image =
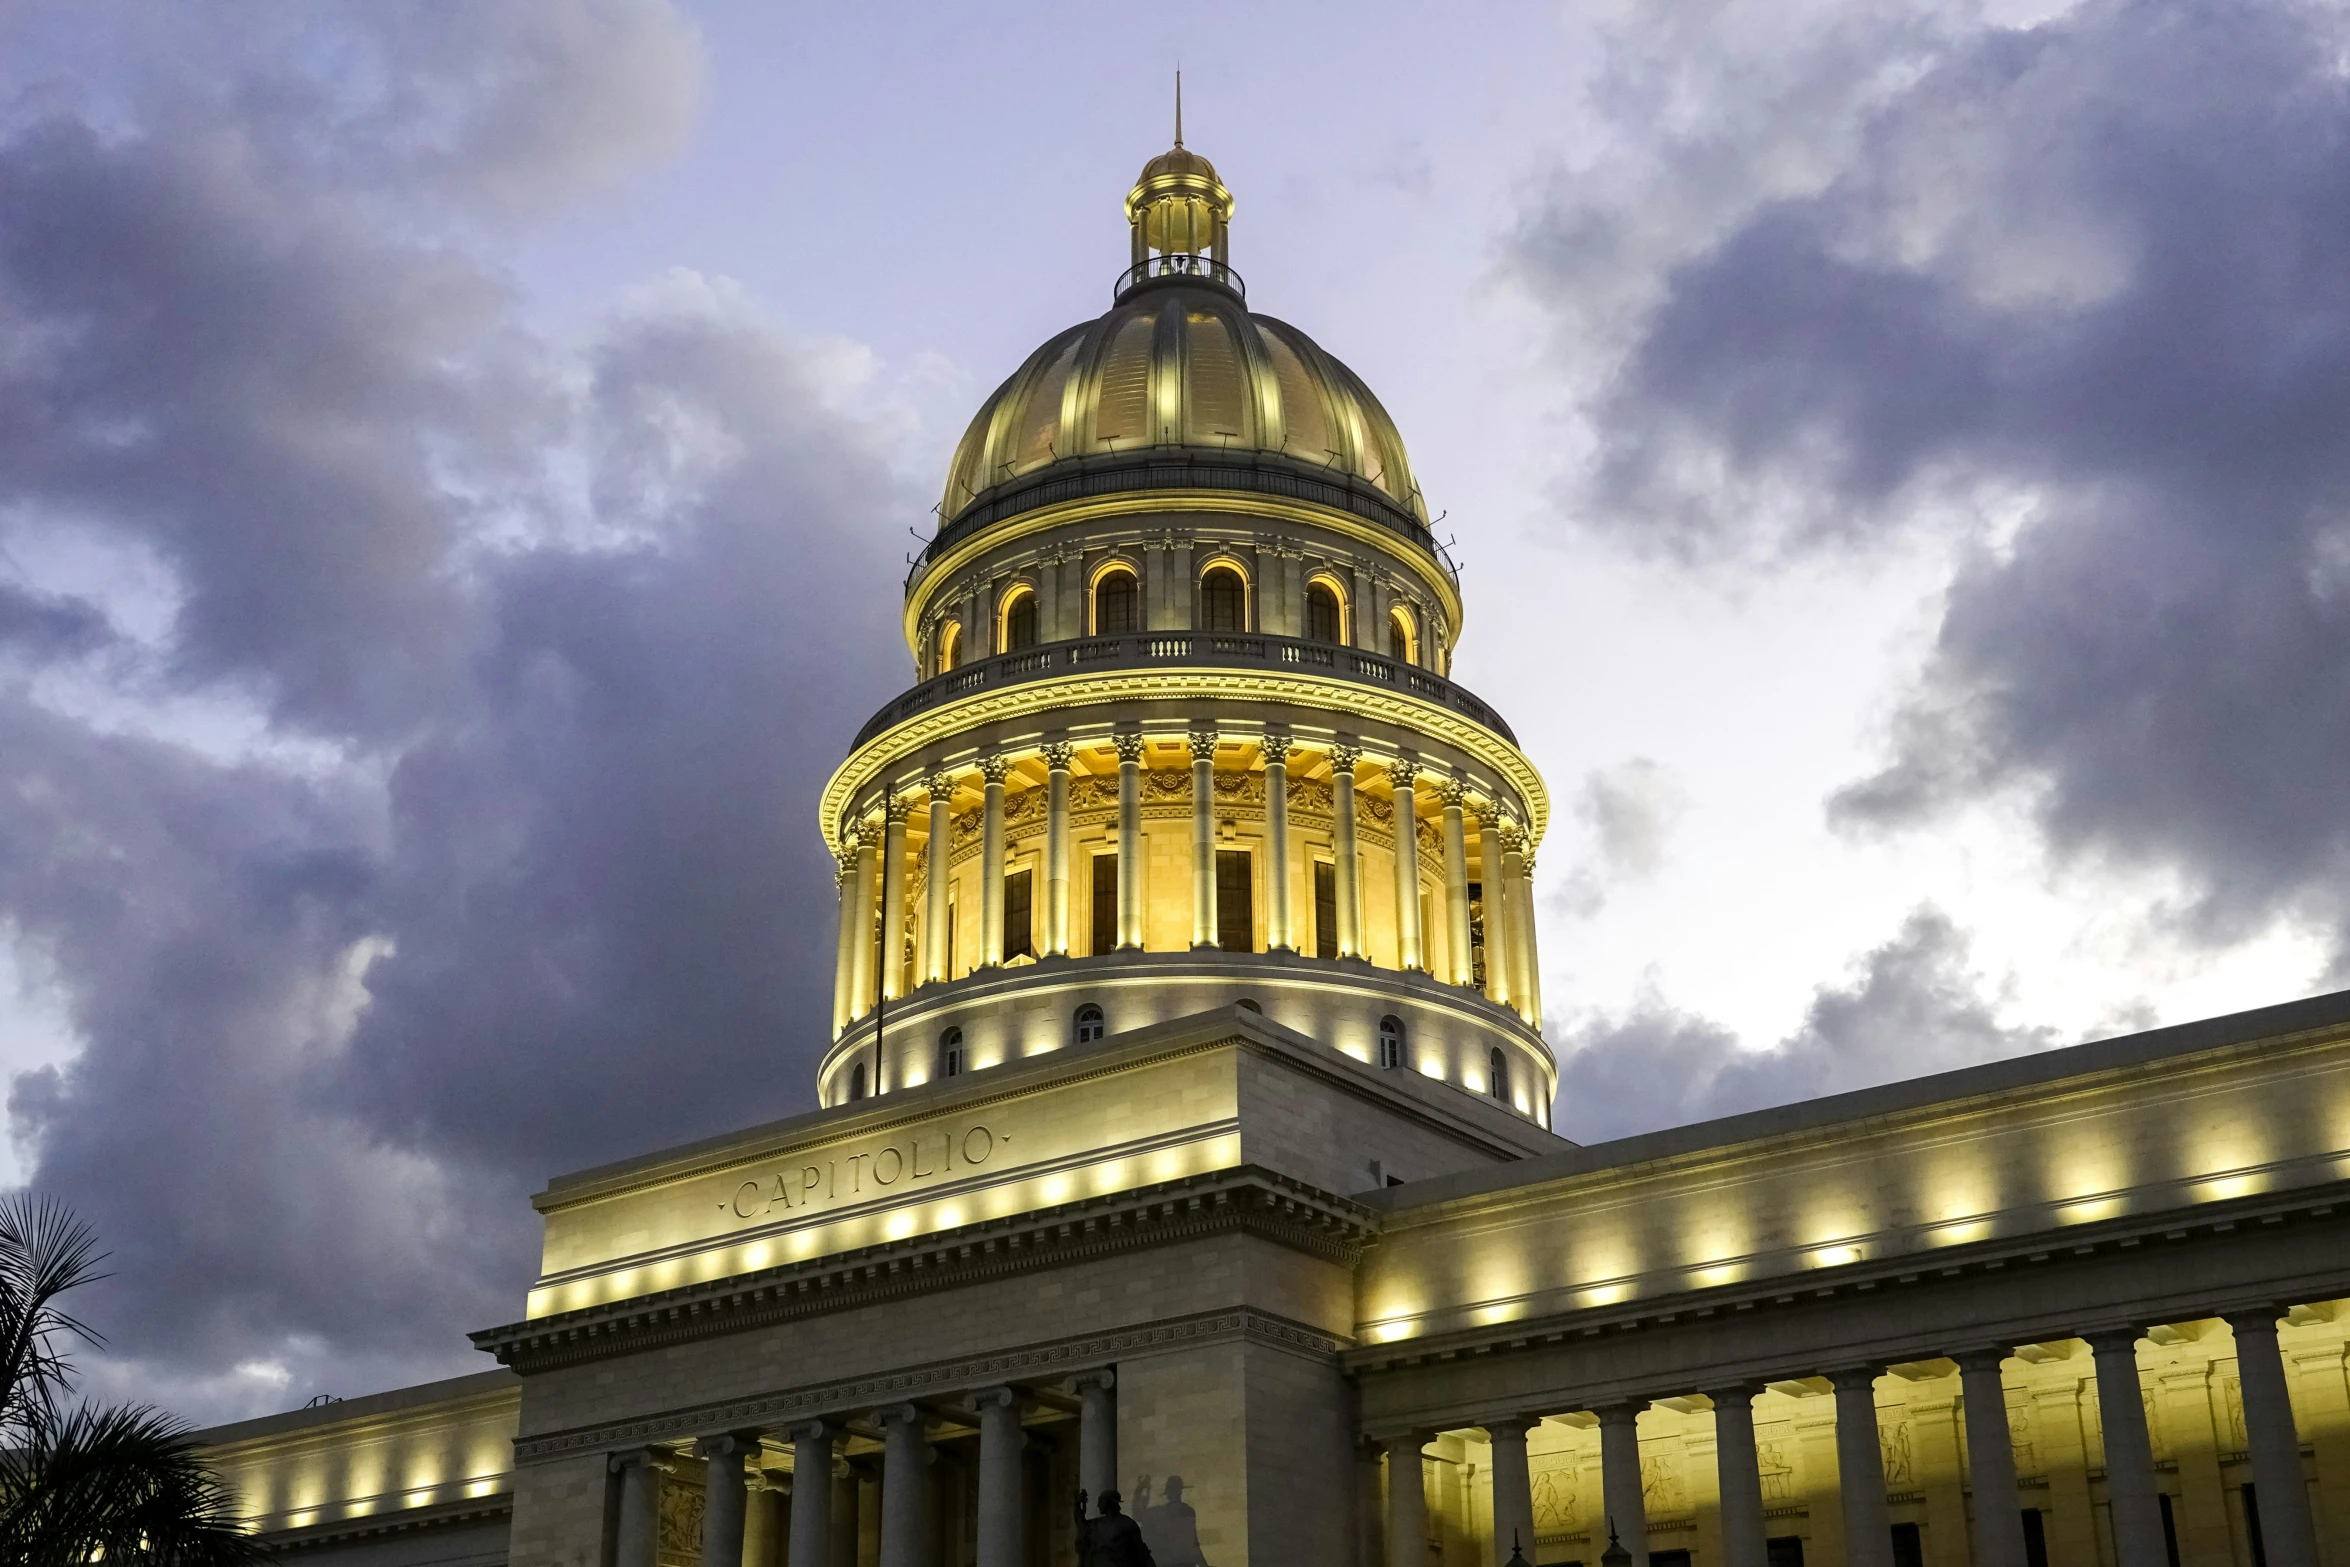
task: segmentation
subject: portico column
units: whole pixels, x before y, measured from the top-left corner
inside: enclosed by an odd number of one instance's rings
[[[982,905],[982,965],[1000,966],[1004,958],[1004,797],[1009,765],[1004,757],[990,757],[980,763],[984,784],[981,885]]]
[[[854,954],[852,968],[852,1018],[862,1016],[873,1008],[876,948],[877,897],[879,888],[879,832],[868,822],[860,824],[857,839]]]
[[[1009,1387],[995,1387],[980,1393],[973,1400],[981,1415],[977,1518],[977,1567],[1019,1567],[1025,1560],[1021,1454],[1026,1441],[1021,1428],[1021,1396]]]
[[[1596,1411],[1600,1422],[1602,1457],[1602,1495],[1606,1517],[1603,1525],[1631,1555],[1631,1567],[1648,1567],[1648,1547],[1643,1486],[1637,1432],[1638,1406],[1623,1404]]]
[[[845,839],[836,856],[836,887],[838,914],[833,1037],[838,1039],[853,1016],[852,990],[856,947],[855,872],[854,839]]]
[[[794,1425],[789,1432],[793,1442],[793,1493],[786,1567],[826,1567],[831,1551],[835,1428],[819,1420]]]
[[[1845,1558],[1850,1567],[1893,1567],[1889,1515],[1875,1397],[1876,1370],[1848,1369],[1830,1373],[1835,1390],[1838,1485],[1845,1536]]]
[[[1767,1534],[1752,1409],[1754,1389],[1741,1387],[1710,1393],[1714,1409],[1720,1523],[1726,1567],[1768,1567]]]
[[[928,777],[928,806],[927,875],[923,979],[926,984],[949,978],[949,878],[951,842],[951,802],[953,783],[951,775],[942,771]]]
[[[1393,829],[1398,965],[1399,970],[1423,970],[1419,908],[1415,795],[1414,783],[1419,767],[1410,761],[1398,760],[1388,767],[1393,794]]]
[[[885,802],[885,834],[881,873],[883,890],[880,951],[882,995],[896,1000],[904,991],[903,930],[907,881],[905,858],[906,824],[911,802],[893,793]]]
[[[908,1403],[876,1411],[884,1431],[879,1567],[928,1567],[929,1467],[931,1456],[923,1409]]]
[[[783,1558],[783,1518],[785,1514],[787,1487],[781,1476],[754,1465],[747,1477],[747,1501],[740,1567],[788,1567]]]
[[[1192,759],[1192,838],[1193,924],[1191,944],[1194,951],[1218,946],[1217,895],[1214,855],[1214,759],[1219,737],[1214,729],[1195,729],[1187,736]]]
[[[1121,950],[1140,949],[1144,946],[1140,804],[1140,771],[1146,745],[1143,735],[1126,733],[1113,739],[1119,756],[1118,945]]]
[[[1069,742],[1053,742],[1043,747],[1048,769],[1047,795],[1046,870],[1047,892],[1045,953],[1049,956],[1066,956],[1070,949],[1070,864],[1069,787],[1074,748]]]
[[[1960,1368],[1970,1480],[1974,1504],[1975,1567],[2026,1567],[2026,1551],[2002,1369],[2009,1352],[2005,1346],[1963,1352],[1955,1357]]]
[[[1428,1567],[1424,1481],[1423,1435],[1417,1432],[1385,1443],[1388,1465],[1387,1567]]]
[[[1117,1488],[1115,1373],[1107,1368],[1081,1374],[1072,1381],[1081,1401],[1079,1443],[1079,1486],[1097,1502],[1103,1491]]]
[[[1268,950],[1296,950],[1291,911],[1287,809],[1287,757],[1293,745],[1287,736],[1267,735],[1260,744],[1266,768],[1266,819],[1268,864],[1266,875],[1268,910]]]
[[[1495,1567],[1506,1567],[1514,1549],[1521,1549],[1529,1562],[1534,1548],[1533,1508],[1526,1433],[1540,1421],[1534,1418],[1515,1418],[1489,1422],[1484,1427],[1490,1443],[1493,1522],[1492,1545]]]
[[[1334,886],[1337,926],[1337,950],[1339,957],[1358,957],[1362,955],[1358,882],[1359,858],[1357,834],[1355,770],[1363,755],[1358,747],[1342,744],[1331,747],[1334,841]]]
[[[2298,1436],[2278,1342],[2276,1311],[2272,1308],[2227,1316],[2236,1341],[2241,1396],[2261,1540],[2268,1567],[2316,1567],[2316,1547]]]
[[[1510,1005],[1514,994],[1510,980],[1511,956],[1515,944],[1512,916],[1514,905],[1505,869],[1497,808],[1489,805],[1479,813],[1480,888],[1483,905],[1487,996],[1498,1004]]]
[[[1466,791],[1458,779],[1449,779],[1442,785],[1448,965],[1447,981],[1457,985],[1473,984],[1473,962],[1470,936],[1466,841],[1463,805]]]
[[[2132,1327],[2091,1336],[2104,1438],[2109,1505],[2120,1567],[2167,1567],[2167,1550],[2161,1525],[2155,1474],[2135,1346],[2141,1330]]]
[[[761,1448],[757,1432],[737,1432],[704,1439],[696,1444],[696,1454],[706,1460],[701,1556],[702,1567],[742,1567],[748,1496],[744,1459]]]
[[[1522,852],[1519,863],[1520,878],[1512,888],[1512,906],[1517,922],[1512,960],[1518,967],[1512,978],[1519,987],[1522,1012],[1531,1027],[1539,1030],[1542,1022],[1541,984],[1534,884],[1535,860],[1529,842]]]
[[[614,1567],[657,1567],[659,1482],[670,1463],[666,1455],[652,1449],[637,1449],[611,1455],[608,1467],[619,1477],[620,1501]]]

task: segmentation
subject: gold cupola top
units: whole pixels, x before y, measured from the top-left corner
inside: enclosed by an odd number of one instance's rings
[[[1130,269],[1120,283],[1119,293],[1154,276],[1182,275],[1242,290],[1229,265],[1228,237],[1235,202],[1209,160],[1183,145],[1180,72],[1177,76],[1174,146],[1147,162],[1124,203],[1131,232]]]

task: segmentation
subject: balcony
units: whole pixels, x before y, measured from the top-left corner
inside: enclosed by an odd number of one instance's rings
[[[1056,677],[1145,669],[1190,668],[1309,674],[1416,697],[1462,715],[1515,745],[1514,733],[1495,711],[1454,682],[1403,662],[1349,647],[1264,634],[1168,631],[1052,643],[967,664],[916,685],[883,707],[858,732],[854,746],[860,747],[884,731],[927,710],[974,695]]]

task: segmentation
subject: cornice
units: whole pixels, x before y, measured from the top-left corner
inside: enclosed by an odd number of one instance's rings
[[[1040,532],[1089,521],[1206,512],[1264,520],[1295,522],[1336,532],[1358,546],[1373,546],[1382,566],[1403,565],[1441,605],[1455,639],[1466,621],[1460,592],[1417,542],[1337,508],[1306,500],[1208,489],[1170,489],[1135,492],[1069,501],[1007,518],[979,531],[921,569],[908,586],[902,629],[909,647],[919,647],[921,617],[938,595],[936,584],[961,585],[957,576],[982,556]]]
[[[482,1497],[347,1518],[293,1528],[258,1528],[254,1536],[274,1551],[306,1550],[395,1535],[511,1517],[514,1504],[510,1490]]]
[[[775,1429],[807,1418],[866,1409],[877,1403],[915,1401],[984,1384],[1051,1380],[1123,1358],[1187,1347],[1241,1341],[1293,1354],[1327,1365],[1350,1347],[1353,1341],[1286,1317],[1249,1307],[1235,1307],[1108,1331],[1034,1342],[1021,1347],[872,1375],[831,1381],[672,1410],[627,1422],[577,1427],[519,1438],[515,1445],[517,1466],[555,1461],[581,1453],[679,1440],[723,1429]]]
[[[1257,1166],[1244,1165],[909,1239],[482,1330],[470,1335],[476,1346],[524,1374],[823,1314],[1220,1234],[1246,1233],[1351,1269],[1375,1225],[1363,1206]]]
[[[916,752],[987,724],[1117,702],[1250,702],[1283,703],[1338,715],[1355,725],[1368,718],[1447,745],[1498,773],[1517,793],[1528,813],[1529,847],[1538,846],[1546,831],[1550,804],[1540,773],[1517,747],[1461,714],[1416,697],[1306,673],[1174,668],[1060,676],[981,692],[963,700],[930,708],[879,734],[852,752],[827,782],[820,803],[820,826],[827,843],[839,843],[847,808],[885,772]]]

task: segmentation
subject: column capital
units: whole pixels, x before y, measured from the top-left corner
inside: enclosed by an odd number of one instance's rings
[[[2094,1331],[2079,1335],[2091,1346],[2094,1354],[2127,1354],[2135,1358],[2137,1344],[2145,1335],[2143,1327],[2132,1326]]]
[[[2233,1334],[2240,1336],[2248,1332],[2276,1335],[2282,1320],[2291,1309],[2290,1305],[2270,1304],[2221,1313],[2222,1319],[2227,1322]]]
[[[901,824],[906,821],[910,813],[911,805],[909,796],[892,791],[884,797],[882,807],[885,820],[891,824]]]
[[[1002,785],[1007,779],[1011,765],[1010,759],[999,754],[982,759],[978,765],[985,783],[989,785]]]
[[[1443,803],[1448,809],[1460,809],[1464,806],[1467,792],[1465,784],[1457,778],[1446,778],[1439,784],[1439,793]]]
[[[948,801],[954,791],[954,775],[949,771],[942,769],[928,775],[926,785],[933,804],[942,804]]]
[[[970,1405],[978,1409],[1001,1408],[1020,1409],[1029,1402],[1029,1397],[1023,1390],[1007,1385],[998,1385],[976,1391],[969,1396]]]
[[[1213,761],[1220,739],[1218,731],[1211,727],[1201,727],[1190,730],[1187,737],[1188,746],[1194,761]]]
[[[753,1466],[746,1471],[746,1488],[753,1492],[765,1492],[788,1496],[793,1492],[790,1472],[770,1470],[763,1467]]]
[[[1361,747],[1350,743],[1339,743],[1331,746],[1328,753],[1335,772],[1351,777],[1354,768],[1361,762],[1364,753]]]
[[[1523,1440],[1528,1432],[1541,1424],[1543,1416],[1523,1414],[1484,1420],[1480,1425],[1490,1438],[1501,1440]]]
[[[876,1422],[886,1427],[891,1425],[910,1424],[919,1429],[928,1419],[927,1411],[912,1403],[897,1403],[877,1407],[871,1412]]]
[[[1370,1434],[1370,1441],[1382,1451],[1392,1455],[1398,1451],[1419,1452],[1434,1438],[1434,1432],[1427,1429],[1415,1429],[1402,1432],[1375,1432]]]
[[[755,1428],[716,1434],[699,1438],[694,1449],[696,1456],[706,1459],[761,1452],[764,1434]]]
[[[1957,1363],[1963,1371],[1988,1369],[1996,1373],[2002,1370],[2006,1360],[2014,1356],[2013,1346],[1995,1345],[1980,1345],[1949,1351],[1948,1357]]]
[[[1589,1412],[1597,1417],[1603,1427],[1612,1425],[1631,1426],[1635,1424],[1638,1416],[1649,1407],[1649,1401],[1628,1401],[1593,1407]]]
[[[1876,1382],[1885,1372],[1880,1368],[1865,1366],[1849,1366],[1829,1370],[1823,1373],[1838,1391],[1868,1390],[1873,1396]]]
[[[788,1428],[787,1434],[795,1443],[804,1441],[811,1442],[835,1439],[841,1434],[841,1428],[833,1422],[821,1419],[797,1422]]]
[[[1082,1391],[1091,1388],[1108,1391],[1116,1387],[1116,1374],[1114,1368],[1102,1367],[1074,1374],[1067,1379],[1068,1386],[1073,1390]]]
[[[1393,786],[1398,793],[1410,791],[1420,771],[1420,765],[1415,761],[1405,758],[1398,758],[1387,763],[1386,770]]]
[[[1260,751],[1267,765],[1285,764],[1294,747],[1294,741],[1289,735],[1270,733],[1260,738]]]
[[[1144,758],[1146,743],[1145,737],[1138,733],[1113,735],[1112,742],[1122,763],[1140,763]]]
[[[1726,1407],[1751,1409],[1754,1399],[1762,1389],[1754,1384],[1734,1384],[1729,1386],[1707,1390],[1705,1395],[1717,1408]]]
[[[1508,815],[1500,814],[1494,820],[1494,829],[1500,840],[1505,853],[1519,852],[1524,834],[1518,823]]]
[[[1074,763],[1075,746],[1066,740],[1046,742],[1041,749],[1050,771],[1069,771]]]
[[[674,1455],[666,1450],[647,1447],[614,1452],[608,1455],[608,1470],[613,1473],[623,1473],[632,1468],[646,1468],[665,1475],[674,1471],[676,1461]]]

